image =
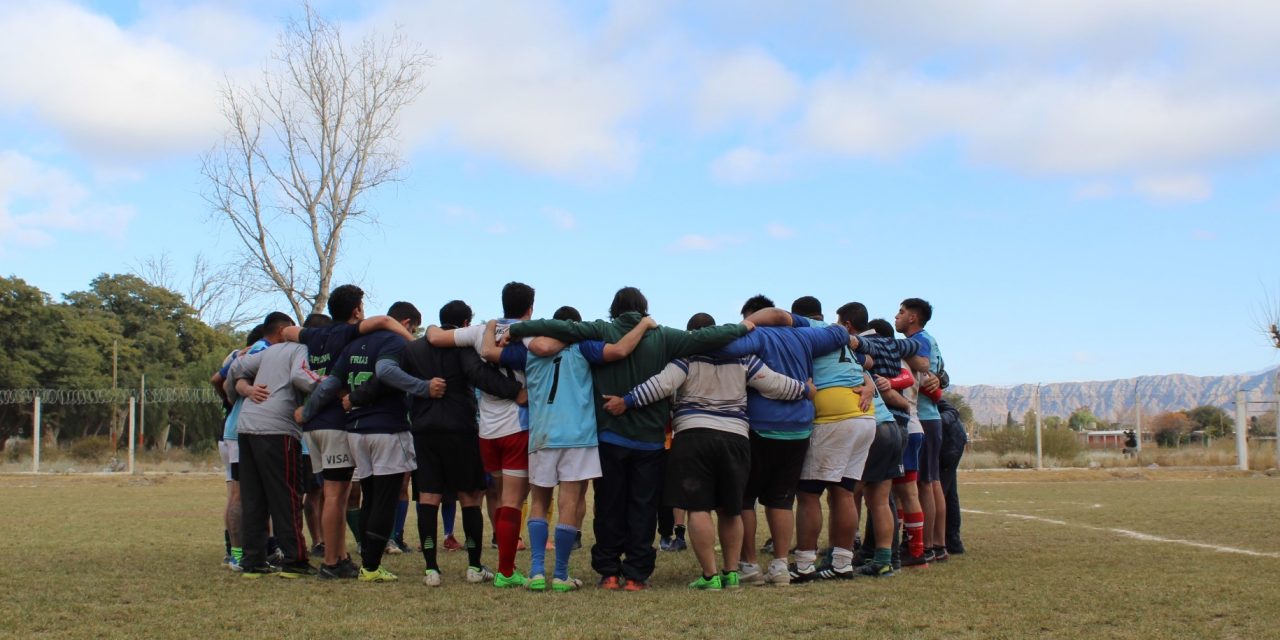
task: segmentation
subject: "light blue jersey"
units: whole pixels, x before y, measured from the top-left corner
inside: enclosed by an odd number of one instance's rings
[[[835,351],[813,359],[813,384],[819,390],[838,387],[852,388],[862,386],[864,382],[863,369],[853,357],[851,349],[846,345]],[[792,314],[794,326],[801,327],[807,326],[821,328],[831,325],[826,322]]]
[[[245,401],[245,397],[238,397],[228,414],[224,423],[224,430],[223,439],[227,441],[238,441],[237,428],[238,419],[241,407]],[[253,354],[264,350],[271,345],[265,340],[259,340],[249,347],[247,354]],[[229,365],[220,372],[224,379],[229,375],[230,363],[227,364]]]
[[[921,343],[920,355],[928,356],[929,364],[929,370],[936,375],[941,371],[942,356],[937,341],[925,331],[921,331],[909,337]],[[941,420],[940,412],[934,402],[922,393],[918,397],[917,412],[919,420]],[[924,352],[927,344],[928,353]]]
[[[545,357],[533,355],[521,344],[512,344],[503,349],[501,365],[514,369],[524,368],[528,390],[530,421],[529,450],[584,447],[597,447],[597,431],[591,363],[603,363],[603,342],[587,341],[569,346],[553,356]]]

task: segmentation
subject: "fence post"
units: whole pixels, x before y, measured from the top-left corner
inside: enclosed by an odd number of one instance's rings
[[[1035,390],[1036,420],[1036,469],[1043,469],[1042,450],[1042,426],[1040,388],[1038,383]]]
[[[32,424],[33,426],[33,464],[32,473],[39,473],[41,460],[41,446],[42,442],[41,427],[41,399],[38,389],[34,395],[33,404]]]
[[[128,471],[131,475],[136,473],[135,467],[136,433],[136,399],[130,396],[128,406],[128,419],[129,439],[128,462]]]
[[[1249,466],[1247,454],[1247,445],[1246,441],[1248,424],[1246,392],[1242,390],[1236,392],[1237,419],[1236,432],[1237,465],[1239,470],[1248,470]]]

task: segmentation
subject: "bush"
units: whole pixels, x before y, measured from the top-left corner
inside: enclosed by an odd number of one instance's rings
[[[980,442],[975,443],[975,449],[982,451],[990,451],[1002,456],[1014,453],[1034,453],[1036,449],[1036,438],[1034,428],[1025,429],[1018,427],[988,431]],[[1073,460],[1083,451],[1075,432],[1065,428],[1054,429],[1042,429],[1041,447],[1043,456],[1056,458],[1062,460]]]
[[[112,452],[110,440],[105,436],[89,436],[74,441],[70,447],[69,454],[75,460],[83,462],[98,462],[105,461]]]
[[[7,461],[13,463],[19,462],[24,458],[30,458],[32,454],[32,443],[29,439],[9,438],[6,444],[4,453]]]

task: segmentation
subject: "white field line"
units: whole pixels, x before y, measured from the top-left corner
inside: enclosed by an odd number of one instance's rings
[[[960,509],[965,513],[981,515],[1001,516],[1062,526],[1070,526],[1089,530],[1107,532],[1142,541],[1172,544],[1177,544],[1224,553],[1230,553],[1255,557],[1280,558],[1280,553],[1270,552],[1262,552],[1245,549],[1205,543],[1189,540],[1163,537],[1120,528],[1101,527],[1030,515],[1005,512],[992,512],[969,509]]]

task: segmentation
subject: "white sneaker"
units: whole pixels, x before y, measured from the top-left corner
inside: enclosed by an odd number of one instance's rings
[[[759,585],[764,583],[764,576],[759,565],[750,563],[739,562],[739,580],[740,584],[746,584]]]
[[[403,552],[395,542],[389,539],[386,546],[385,551],[386,554],[395,555],[402,554]]]
[[[791,579],[788,566],[785,560],[776,559],[770,563],[768,571],[763,578],[765,583],[777,586],[787,586],[791,584]]]
[[[442,583],[442,578],[440,572],[436,570],[427,569],[424,571],[423,584],[432,587],[439,587]]]
[[[494,578],[494,574],[485,566],[479,567],[467,567],[466,577],[467,583],[478,583],[489,582]]]

